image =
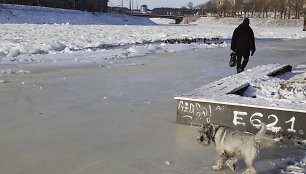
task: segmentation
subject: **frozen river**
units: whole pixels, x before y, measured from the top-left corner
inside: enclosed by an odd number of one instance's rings
[[[235,74],[236,70],[228,66],[230,49],[226,48],[206,49],[176,53],[166,53],[126,59],[115,60],[100,64],[67,65],[57,66],[42,65],[12,66],[10,72],[17,72],[22,69],[24,73],[7,73],[3,71],[0,76],[6,83],[0,84],[0,163],[1,173],[18,174],[79,174],[89,173],[94,174],[113,174],[117,173],[134,174],[154,174],[213,173],[210,167],[214,162],[215,150],[211,147],[203,148],[194,140],[198,136],[196,127],[176,124],[176,104],[173,95],[188,91],[224,77]],[[306,40],[288,40],[286,41],[258,41],[256,54],[251,58],[247,68],[269,63],[292,64],[306,64]],[[262,151],[255,163],[255,167],[259,173],[275,173],[281,159],[293,155],[299,156],[304,154],[291,145],[285,148],[276,143],[266,139],[263,144]],[[242,171],[245,167],[242,161],[238,161],[238,172]],[[232,173],[227,167],[224,173]],[[8,67],[0,67],[2,70]]]

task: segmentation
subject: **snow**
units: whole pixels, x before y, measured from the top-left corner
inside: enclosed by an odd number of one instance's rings
[[[291,158],[287,158],[283,160],[283,163],[287,163],[289,165],[285,167],[285,171],[283,170],[282,169],[281,174],[303,174],[305,173],[305,169],[302,167],[305,167],[305,163],[301,161],[297,161],[296,159]]]
[[[247,92],[248,94],[244,94],[244,96],[256,96],[256,98],[263,99],[267,98],[267,97],[273,100],[280,100],[284,102],[290,103],[290,102],[296,105],[301,104],[299,103],[305,104],[306,102],[306,67],[305,65],[301,65],[297,67],[296,66],[296,70],[284,74],[276,77],[277,78],[270,77],[265,80],[257,81],[253,83],[252,83]],[[257,91],[252,93],[248,93],[251,89],[251,91]]]
[[[273,64],[268,65],[263,65],[253,68],[241,73],[228,77],[219,80],[203,86],[199,88],[178,96],[174,98],[177,99],[199,101],[204,101],[223,103],[237,104],[241,105],[269,107],[274,108],[278,110],[283,109],[291,109],[306,112],[302,110],[306,107],[306,85],[305,81],[306,71],[306,66],[295,67],[298,69],[291,72],[289,72],[281,76],[274,77],[268,76],[287,65]],[[232,93],[245,87],[249,87],[243,96],[238,95]],[[256,95],[256,99],[252,98]]]
[[[114,14],[94,13],[75,10],[60,9],[54,8],[41,7],[29,6],[16,5],[4,4],[0,5],[0,23],[5,24],[59,24],[92,25],[136,25],[134,24],[141,25],[155,25],[155,23],[147,19],[130,16]]]
[[[150,21],[151,19],[154,23],[159,24],[175,24],[175,20],[174,19],[160,18],[150,18]]]
[[[235,27],[241,23],[242,18],[201,18],[197,21],[188,25],[164,25],[172,20],[162,19],[153,19],[154,22],[146,18],[134,17],[116,14],[111,14],[93,13],[71,10],[9,5],[1,5],[0,10],[0,52],[0,65],[27,63],[64,63],[101,62],[111,59],[122,59],[132,57],[169,52],[176,52],[223,47],[228,47],[229,40]],[[286,101],[296,108],[303,106],[305,109],[305,73],[295,77],[293,72],[281,78],[264,78],[257,82],[253,82],[252,87],[247,90],[246,96],[256,95],[259,100],[269,97],[272,100]],[[264,39],[300,39],[306,37],[306,33],[301,30],[303,20],[281,20],[256,18],[251,20],[251,25],[253,29],[257,40]],[[164,43],[163,41],[167,39],[194,38],[216,38],[220,38],[222,42],[207,44],[202,41],[194,42],[190,44],[176,44]],[[251,77],[243,73],[238,78],[245,78],[245,83],[250,82]],[[235,89],[234,84],[230,84],[228,88]],[[162,26],[155,23],[164,23]],[[291,76],[294,82],[289,81]],[[273,105],[278,105],[278,103],[273,102]],[[258,74],[256,70],[252,74]],[[233,96],[234,102],[237,96]],[[89,56],[79,56],[84,54]],[[253,72],[247,72],[249,75]],[[261,90],[254,90],[256,88]]]
[[[8,5],[0,5],[0,47],[0,65],[31,63],[55,63],[59,64],[76,63],[95,63],[115,59],[123,59],[131,57],[170,52],[178,52],[203,49],[212,49],[220,47],[228,47],[229,40],[235,27],[241,23],[242,18],[210,18],[204,17],[189,25],[164,25],[172,20],[164,19],[151,19],[156,22],[144,18],[115,14],[92,13],[73,10],[56,9],[24,6]],[[280,78],[273,78],[265,76],[258,81],[252,81],[251,86],[244,95],[249,96],[256,95],[257,99],[253,104],[257,104],[263,100],[267,100],[263,103],[281,107],[278,102],[271,102],[271,100],[283,101],[285,107],[296,108],[305,107],[305,72],[297,76],[295,71]],[[294,20],[256,19],[251,18],[251,25],[253,29],[257,40],[286,39],[300,39],[306,37],[306,32],[302,31],[302,20]],[[223,42],[212,42],[209,44],[205,43],[201,40],[190,44],[176,44],[164,43],[163,41],[167,39],[180,39],[183,38],[220,38]],[[240,75],[234,76],[231,78],[244,78],[247,85],[251,80],[253,75],[259,72],[264,66],[257,71],[250,70]],[[229,89],[235,89],[238,84],[243,86],[243,84],[237,83],[235,84],[228,84]],[[238,96],[231,96],[231,100],[225,100],[235,102]],[[251,97],[245,97],[243,101],[248,103]],[[216,100],[215,96],[209,99]],[[155,24],[162,23],[162,25]]]
[[[44,63],[57,62],[61,61],[67,63],[70,59],[66,61],[63,59],[54,59],[53,56],[43,59],[36,55],[51,55],[63,53],[89,52],[100,51],[104,56],[95,58],[94,62],[101,61],[105,59],[122,58],[168,52],[177,52],[207,48],[226,47],[234,29],[241,22],[242,18],[202,18],[196,22],[189,25],[157,25],[157,23],[167,23],[165,19],[153,19],[154,23],[150,19],[116,14],[110,14],[92,13],[72,10],[6,5],[0,7],[0,64],[23,63]],[[285,24],[273,19],[251,19],[251,26],[253,27],[256,39],[298,39],[305,38],[306,32],[302,32],[302,20],[286,20]],[[193,43],[189,45],[181,45],[177,44],[173,45],[163,43],[165,39],[186,38],[211,38],[217,37],[228,41],[221,45],[217,44],[208,45],[201,42]],[[76,58],[75,63],[80,62]]]

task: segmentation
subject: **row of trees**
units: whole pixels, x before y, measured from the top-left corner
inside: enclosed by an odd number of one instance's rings
[[[211,0],[204,4],[200,5],[194,8],[199,9],[199,12],[206,13],[218,14],[220,16],[233,16],[264,17],[268,17],[269,12],[274,12],[274,17],[282,19],[293,19],[291,18],[299,19],[302,13],[304,16],[306,12],[306,0]]]

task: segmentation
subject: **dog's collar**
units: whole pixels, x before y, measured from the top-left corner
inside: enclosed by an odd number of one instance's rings
[[[217,132],[221,126],[217,126],[214,130],[212,137],[212,140],[215,145],[215,136]]]
[[[214,131],[213,136],[214,138],[217,132],[221,126],[217,126]]]

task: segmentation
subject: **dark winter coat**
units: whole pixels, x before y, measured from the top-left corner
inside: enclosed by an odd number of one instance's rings
[[[238,56],[250,56],[250,51],[254,53],[256,49],[255,46],[255,42],[254,35],[253,31],[249,25],[248,19],[246,23],[245,21],[237,27],[234,31],[231,42],[231,50],[232,50],[237,53]]]

